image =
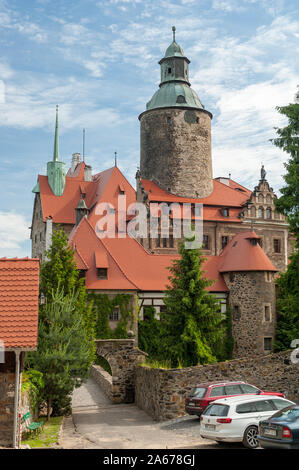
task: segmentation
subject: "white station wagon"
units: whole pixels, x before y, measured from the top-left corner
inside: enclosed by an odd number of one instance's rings
[[[243,442],[244,446],[250,448],[254,448],[258,446],[258,427],[259,421],[269,418],[279,410],[294,403],[290,401],[273,395],[255,396],[239,396],[224,398],[216,400],[205,409],[201,416],[200,433],[201,437],[206,438],[220,442]]]

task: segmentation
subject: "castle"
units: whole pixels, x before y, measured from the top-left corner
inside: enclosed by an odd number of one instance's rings
[[[60,160],[57,109],[53,160],[47,164],[47,175],[38,175],[38,181],[33,190],[35,197],[31,230],[32,256],[44,259],[45,251],[49,248],[53,231],[57,225],[61,225],[69,236],[69,243],[74,249],[77,266],[88,290],[114,296],[119,292],[132,294],[132,307],[135,313],[135,332],[137,332],[137,310],[142,315],[145,306],[154,306],[158,315],[164,308],[163,297],[169,274],[168,268],[177,256],[178,239],[172,236],[177,217],[169,212],[169,234],[165,236],[157,203],[169,207],[174,203],[180,208],[184,204],[190,204],[193,220],[195,205],[202,204],[204,268],[208,278],[215,282],[208,290],[219,299],[221,311],[224,315],[229,305],[232,313],[233,333],[235,342],[234,357],[271,352],[275,335],[276,318],[275,307],[275,276],[286,269],[292,244],[285,217],[275,211],[274,201],[275,195],[266,178],[263,166],[256,187],[251,191],[229,177],[212,178],[211,125],[212,115],[203,105],[189,82],[189,60],[175,40],[175,30],[173,30],[173,41],[160,61],[161,81],[159,88],[140,115],[140,167],[136,174],[136,191],[116,165],[95,175],[78,152],[73,154],[71,166],[67,172],[65,163]],[[122,220],[118,205],[123,195],[124,213],[133,202],[144,203],[149,221],[151,215],[156,223],[157,233],[154,238],[148,230],[145,236],[133,238],[125,234],[131,219],[128,215]],[[107,210],[122,235],[114,238],[103,238],[98,232],[99,213],[97,209],[101,203],[107,204]],[[111,326],[116,325],[120,314],[117,308],[110,317]]]

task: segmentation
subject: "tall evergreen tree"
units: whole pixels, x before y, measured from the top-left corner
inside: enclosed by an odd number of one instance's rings
[[[295,234],[297,241],[297,246],[299,242],[299,234],[298,230],[299,220],[299,144],[299,92],[296,93],[295,103],[291,103],[287,106],[277,107],[278,112],[288,118],[288,124],[282,128],[275,128],[278,137],[271,140],[274,145],[284,150],[290,157],[287,163],[285,163],[286,173],[283,178],[284,178],[286,184],[280,191],[282,195],[275,201],[276,209],[283,214],[287,216],[290,226],[291,231]]]
[[[95,314],[90,303],[88,303],[88,295],[84,283],[84,279],[80,279],[78,270],[74,258],[74,251],[68,244],[68,239],[66,234],[63,229],[58,229],[53,232],[51,245],[49,249],[46,253],[46,261],[41,265],[40,280],[40,291],[44,296],[46,302],[52,302],[53,294],[59,287],[66,296],[76,291],[76,309],[81,315],[83,319],[83,325],[90,348],[90,364],[94,360],[95,354],[95,345],[94,341],[95,335]]]
[[[83,380],[88,377],[90,362],[90,345],[86,338],[86,334],[82,315],[77,309],[78,295],[73,293],[65,295],[63,289],[59,288],[52,292],[52,296],[51,300],[46,302],[40,312],[39,321],[39,327],[38,346],[37,351],[29,353],[29,363],[32,368],[43,373],[43,381],[42,398],[47,404],[47,415],[49,420],[52,407],[56,406],[56,411],[63,413],[70,411],[71,394],[74,388],[80,386]]]
[[[223,331],[221,327],[221,315],[219,311],[219,302],[207,292],[206,288],[214,283],[205,278],[202,268],[204,260],[202,253],[197,249],[186,249],[183,241],[179,247],[180,259],[174,261],[170,268],[171,276],[169,277],[170,283],[165,294],[164,301],[167,310],[161,314],[163,337],[163,343],[165,347],[165,357],[171,361],[173,367],[180,365],[184,367],[215,362],[216,358],[217,343],[223,340]]]
[[[278,112],[287,118],[288,122],[286,126],[281,128],[275,128],[278,137],[271,140],[276,146],[284,150],[290,157],[286,164],[285,162],[286,173],[283,177],[286,184],[280,191],[282,195],[275,201],[276,209],[287,217],[291,232],[296,236],[296,243],[295,252],[292,256],[286,272],[279,277],[277,281],[277,321],[275,345],[275,350],[278,351],[290,348],[292,340],[299,338],[299,309],[298,305],[299,283],[299,232],[298,228],[299,220],[299,187],[298,183],[299,179],[299,92],[297,92],[294,103],[281,107],[277,107]]]
[[[299,256],[299,251],[297,250],[291,257],[291,261],[286,272],[280,275],[279,279],[277,281],[278,290],[277,303],[277,313],[278,313],[276,334],[275,343],[275,350],[278,351],[289,349],[292,341],[299,338]]]

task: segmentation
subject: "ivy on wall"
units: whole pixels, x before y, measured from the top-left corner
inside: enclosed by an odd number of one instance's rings
[[[130,294],[118,294],[114,297],[110,297],[108,294],[88,293],[88,300],[92,303],[92,308],[96,316],[96,339],[123,339],[128,338],[127,330],[133,330],[134,316],[133,301],[134,303],[134,296]],[[120,316],[115,329],[110,328],[109,323],[109,317],[117,306],[119,309],[119,316]]]

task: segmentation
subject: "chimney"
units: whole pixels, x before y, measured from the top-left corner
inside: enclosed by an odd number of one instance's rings
[[[87,181],[92,181],[92,167],[90,165],[86,165],[84,169],[84,180]]]
[[[71,171],[73,174],[75,170],[78,163],[80,163],[82,161],[81,158],[81,154],[79,153],[74,153],[73,152],[72,157]]]

